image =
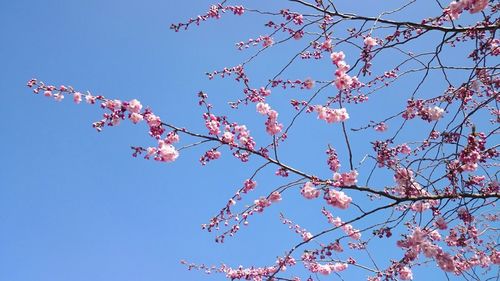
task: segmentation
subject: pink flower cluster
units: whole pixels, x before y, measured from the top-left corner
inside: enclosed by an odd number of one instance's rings
[[[294,24],[299,25],[303,24],[303,15],[295,12],[290,12],[290,10],[288,9],[282,9],[280,12],[281,15],[288,21],[292,20]]]
[[[227,278],[233,280],[246,280],[261,281],[265,280],[276,272],[279,271],[285,271],[288,266],[295,266],[297,263],[295,259],[290,256],[283,257],[278,257],[274,265],[265,267],[256,267],[244,268],[242,265],[236,268],[232,268],[224,264],[219,267],[213,266],[208,266],[204,264],[200,264],[200,265],[187,262],[183,260],[180,263],[187,266],[188,270],[203,270],[206,274],[217,273],[225,273]],[[300,278],[296,277],[293,277],[292,281],[300,281]]]
[[[174,161],[178,158],[179,154],[175,147],[169,143],[163,140],[159,140],[158,143],[158,147],[148,147],[147,149],[147,153],[146,158],[151,158],[149,157],[154,156],[154,160],[160,161],[163,162],[170,162]]]
[[[208,130],[210,135],[219,135],[221,131],[220,130],[220,125],[219,118],[212,114],[205,113],[203,116],[205,120],[205,125]]]
[[[222,269],[228,279],[233,280],[265,280],[265,277],[273,274],[278,268],[274,266],[266,267],[258,267],[244,268],[241,266],[237,268],[231,268],[224,265]]]
[[[361,238],[361,232],[358,230],[353,228],[352,224],[343,223],[340,217],[333,217],[333,215],[328,211],[324,208],[322,210],[323,216],[324,214],[327,218],[329,223],[337,227],[340,227],[344,232],[347,235],[351,238],[355,240],[360,240]]]
[[[415,197],[421,194],[421,190],[422,188],[419,183],[415,180],[413,171],[410,169],[401,168],[396,170],[394,177],[394,181],[395,180],[398,188],[395,190],[397,194],[405,196]]]
[[[238,140],[241,145],[250,150],[253,150],[255,146],[255,142],[251,136],[250,137],[250,132],[245,125],[237,125],[233,127]]]
[[[420,114],[424,120],[433,121],[435,121],[441,118],[442,118],[443,114],[444,114],[444,110],[439,107],[435,106],[434,107],[430,107],[424,108]]]
[[[334,186],[340,187],[347,186],[355,186],[357,182],[358,173],[355,169],[351,171],[346,173],[334,173],[333,179],[334,181]]]
[[[327,156],[328,154],[327,163],[328,165],[330,170],[334,172],[336,172],[340,169],[341,165],[337,154],[335,149],[329,146],[326,152]]]
[[[300,192],[302,196],[303,196],[308,199],[313,199],[318,198],[320,194],[320,190],[317,189],[312,182],[309,181],[305,183]]]
[[[204,155],[199,160],[202,165],[206,165],[209,161],[219,159],[222,153],[215,149],[209,149],[211,150],[206,151]]]
[[[413,171],[409,169],[401,168],[396,170],[394,177],[397,185],[393,191],[398,195],[405,197],[410,197],[426,196],[430,195],[429,192],[422,188],[422,186],[415,180]],[[426,210],[439,205],[439,200],[421,200],[411,204],[411,210],[418,212],[422,212]]]
[[[468,10],[471,14],[480,12],[486,8],[489,2],[488,0],[459,0],[457,1],[452,1],[449,5],[447,9],[445,9],[445,13],[447,13],[451,19],[457,19],[463,11],[464,10]]]
[[[242,190],[243,193],[247,193],[254,189],[257,185],[257,182],[253,180],[249,179],[247,179],[244,183]]]
[[[434,258],[441,269],[447,272],[455,272],[457,269],[454,263],[454,258],[450,254],[443,251],[441,247],[438,246],[434,243],[441,240],[441,236],[437,230],[430,231],[425,229],[423,230],[417,227],[413,231],[411,235],[408,235],[405,239],[397,241],[397,246],[406,249],[405,257],[405,261],[409,262],[417,259],[419,254],[422,253],[428,258]],[[410,280],[409,278],[404,280]]]
[[[130,120],[135,124],[143,120],[143,116],[140,113],[141,109],[142,111],[142,106],[140,102],[138,100],[134,99],[129,102],[128,107],[129,112],[131,112],[130,116]]]
[[[266,48],[272,46],[274,44],[274,40],[269,36],[264,36],[262,37],[263,47]]]
[[[87,92],[85,99],[87,103],[94,104],[98,101],[102,102],[100,107],[110,111],[103,114],[104,119],[93,123],[93,127],[100,131],[106,126],[115,126],[119,125],[120,121],[128,118],[132,123],[136,124],[145,120],[149,128],[149,134],[159,141],[157,147],[149,147],[146,149],[139,147],[134,147],[134,156],[142,152],[146,152],[146,159],[152,158],[157,161],[166,162],[170,162],[174,161],[178,158],[179,154],[175,147],[172,144],[179,141],[179,136],[174,132],[170,132],[163,140],[162,137],[165,131],[161,119],[157,116],[149,109],[143,110],[143,106],[136,98],[129,101],[114,100],[108,99],[101,95],[95,96]],[[46,86],[43,82],[39,82],[35,79],[28,81],[28,86],[32,88],[36,86],[34,93],[38,93],[42,91],[46,97],[53,97],[57,101],[62,101],[65,95],[73,95],[73,101],[77,104],[81,103],[82,99],[82,93],[74,90],[73,88],[62,85],[58,88],[54,86]]]
[[[263,212],[265,208],[270,206],[271,204],[276,202],[281,201],[282,198],[280,193],[277,191],[273,191],[267,198],[265,197],[261,197],[258,199],[254,201],[254,206],[255,204],[254,211],[259,212]]]
[[[475,171],[478,167],[478,163],[483,162],[487,159],[495,157],[499,155],[499,152],[495,149],[486,149],[486,135],[483,133],[479,133],[475,134],[469,134],[467,140],[468,142],[466,147],[459,153],[460,169],[463,171]]]
[[[344,122],[345,120],[349,119],[349,115],[346,110],[345,108],[336,109],[332,109],[328,107],[318,105],[314,107],[315,111],[318,113],[318,119],[324,120],[328,123],[340,122]]]
[[[330,262],[323,264],[320,263],[315,260],[316,259],[314,255],[310,253],[306,252],[302,255],[302,258],[304,265],[310,272],[315,273],[319,273],[324,275],[328,275],[332,273],[333,272],[338,272],[346,270],[348,266],[347,263],[342,263],[336,262],[334,263]]]
[[[324,198],[329,205],[342,209],[347,209],[352,201],[352,198],[346,195],[344,192],[335,190],[336,189],[330,189],[324,194]]]
[[[371,48],[377,45],[377,40],[371,37],[372,36],[368,36],[364,39],[364,43],[365,47],[370,48]]]
[[[385,132],[388,128],[388,126],[383,122],[382,122],[378,123],[378,124],[374,126],[375,131],[381,132]]]
[[[408,119],[412,119],[416,116],[420,116],[424,120],[430,122],[438,120],[442,118],[444,114],[444,110],[438,106],[428,107],[424,107],[424,100],[408,100],[408,104],[406,109],[402,116],[403,118]]]
[[[271,90],[264,87],[260,87],[259,89],[255,89],[245,88],[243,91],[246,96],[246,101],[257,102],[264,102],[266,97],[271,95]]]
[[[253,151],[255,147],[255,142],[250,135],[250,132],[245,125],[239,125],[236,123],[232,123],[228,122],[226,116],[219,117],[209,113],[205,113],[203,116],[205,120],[205,124],[208,130],[210,135],[216,135],[221,143],[228,145],[230,149],[236,148],[239,149],[232,154],[244,162],[248,161],[248,159],[250,152],[241,149],[239,148],[244,148],[247,150]],[[220,153],[215,150],[211,151],[208,151],[201,159],[202,164],[207,161],[219,158]],[[221,135],[221,127],[224,129]]]
[[[401,280],[411,280],[413,279],[413,275],[411,269],[407,267],[401,267],[403,268],[399,269],[398,274]]]
[[[265,122],[267,134],[274,135],[282,131],[283,125],[277,121],[278,113],[277,111],[271,109],[271,108],[267,103],[259,102],[256,106],[257,112],[263,115],[267,115],[268,118],[266,122]]]
[[[411,148],[405,143],[398,145],[395,147],[389,147],[389,141],[374,141],[373,144],[373,148],[377,154],[377,162],[379,167],[385,167],[383,166],[391,167],[395,167],[401,160],[397,158],[398,154],[404,154],[409,155],[411,152]]]
[[[339,52],[332,52],[330,56],[333,63],[337,66],[337,70],[335,72],[335,86],[340,90],[349,90],[356,87],[360,84],[356,76],[352,77],[347,74],[347,71],[351,68],[344,60],[346,55],[341,51]]]

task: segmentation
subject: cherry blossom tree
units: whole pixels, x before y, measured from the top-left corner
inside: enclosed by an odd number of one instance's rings
[[[171,26],[174,32],[183,32],[209,21],[231,16],[242,17],[256,15],[255,26],[265,26],[267,33],[236,43],[236,50],[247,54],[246,60],[207,73],[207,79],[227,79],[231,89],[227,104],[213,104],[208,93],[201,91],[197,94],[200,115],[207,130],[199,131],[172,124],[136,99],[127,101],[83,91],[69,86],[54,86],[33,78],[27,84],[35,93],[60,101],[66,99],[101,107],[104,112],[102,118],[91,125],[98,131],[116,126],[122,122],[145,123],[154,145],[132,146],[132,156],[160,162],[174,162],[187,148],[200,151],[199,163],[204,166],[222,157],[236,157],[243,171],[250,161],[259,165],[239,187],[220,210],[201,227],[207,231],[216,233],[215,242],[222,243],[250,226],[250,222],[293,193],[301,194],[304,202],[299,208],[311,207],[308,200],[321,201],[317,219],[329,225],[317,233],[306,230],[307,222],[293,221],[283,213],[280,219],[298,239],[273,264],[240,266],[199,264],[183,261],[187,268],[222,274],[230,280],[317,280],[335,278],[342,280],[341,272],[357,269],[360,275],[356,280],[413,280],[415,269],[424,265],[433,267],[447,278],[461,277],[467,280],[497,280],[500,261],[497,202],[500,197],[497,166],[500,113],[498,102],[500,40],[496,38],[499,23],[500,2],[487,0],[427,1],[428,10],[413,10],[416,0],[412,0],[372,17],[342,10],[355,10],[362,2],[342,3],[330,0],[307,1],[303,0],[280,1],[283,8],[276,10],[252,6],[251,2],[226,0],[210,6],[207,12]],[[308,133],[308,123],[319,123],[335,132],[335,137],[324,139],[322,148],[294,142],[292,137]],[[252,81],[252,66],[270,52],[290,52],[294,53],[285,61],[267,59],[275,72],[267,81]],[[285,151],[306,152],[324,150],[324,156],[312,170],[298,168],[297,163],[288,163]],[[233,113],[251,110],[252,114],[243,115],[260,123],[260,127],[250,128],[249,121],[217,112],[228,105]],[[379,247],[398,247],[400,255],[381,260],[376,252]],[[281,184],[273,187],[260,183],[270,176],[279,178]],[[268,137],[257,139],[252,132],[262,129]],[[330,69],[327,74],[314,69]]]

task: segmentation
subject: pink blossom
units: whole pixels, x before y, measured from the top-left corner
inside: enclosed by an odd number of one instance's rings
[[[453,259],[451,255],[442,251],[436,256],[436,260],[438,265],[443,271],[450,272],[454,272],[456,267],[455,267]]]
[[[206,151],[204,155],[200,158],[200,161],[202,165],[206,165],[207,162],[211,160],[215,160],[220,158],[221,154],[222,153],[214,149],[209,149],[211,150]]]
[[[265,122],[267,134],[274,135],[278,133],[282,130],[283,126],[283,125],[277,122],[278,112],[274,110],[269,110],[268,115],[268,120]]]
[[[439,252],[441,249],[437,246],[433,244],[428,242],[424,242],[421,246],[422,251],[426,257],[431,258],[435,257]]]
[[[155,147],[148,147],[146,151],[147,154],[145,158],[148,159],[153,155],[156,154],[157,150]]]
[[[303,241],[308,241],[313,237],[312,233],[308,232],[304,232],[302,235]]]
[[[314,270],[310,270],[313,272],[317,272],[324,275],[328,275],[330,274],[332,270],[330,266],[328,265],[323,265],[316,263],[314,267],[316,269]]]
[[[282,199],[281,194],[277,191],[275,191],[270,194],[269,199],[271,202],[275,202],[283,200]]]
[[[333,109],[319,105],[315,107],[315,111],[318,112],[318,119],[325,120],[327,123],[342,122],[348,119],[349,118],[349,114],[347,112],[345,108],[335,109]]]
[[[348,266],[347,263],[336,263],[332,265],[334,266],[333,267],[332,270],[338,272],[346,270]]]
[[[269,47],[273,45],[274,44],[274,40],[270,37],[269,36],[265,36],[264,38],[263,36],[263,47]]]
[[[234,139],[234,135],[230,132],[226,131],[227,132],[224,132],[222,137],[222,141],[226,143],[233,143]]]
[[[327,163],[331,171],[336,172],[340,169],[341,165],[336,152],[335,149],[334,149],[329,146],[327,151],[326,152],[328,156]]]
[[[134,99],[128,102],[127,110],[128,110],[132,113],[140,113],[140,112],[142,108],[142,104],[136,99]]]
[[[248,179],[244,182],[244,186],[242,190],[243,193],[247,193],[255,188],[257,184],[256,181],[255,181]]]
[[[383,132],[387,130],[388,128],[388,126],[383,122],[382,122],[378,124],[374,127],[375,130],[379,132]]]
[[[436,227],[437,227],[442,230],[447,229],[447,224],[443,217],[438,217],[435,222]]]
[[[494,249],[493,249],[491,254],[490,256],[490,260],[491,260],[493,264],[498,265],[500,264],[500,251],[498,251]]]
[[[80,92],[75,92],[73,95],[73,101],[77,104],[79,104],[82,100],[82,96]]]
[[[448,13],[448,14],[451,19],[457,19],[463,11],[464,9],[469,11],[469,13],[474,14],[472,13],[477,13],[485,9],[488,5],[489,1],[487,0],[460,0],[458,1],[452,1],[449,5],[447,9],[444,11]]]
[[[442,238],[440,234],[437,230],[434,230],[428,233],[429,237],[430,238],[434,241],[438,241]]]
[[[159,159],[157,160],[165,162],[170,162],[174,161],[178,158],[179,154],[175,147],[170,144],[166,144],[163,140],[160,140],[159,143],[158,155]]]
[[[369,48],[370,48],[377,45],[377,43],[376,39],[375,39],[370,36],[369,36],[364,39],[364,45],[368,47]]]
[[[64,95],[61,93],[57,93],[53,95],[54,99],[59,102],[60,102],[64,99]]]
[[[90,104],[95,104],[96,100],[96,97],[91,95],[92,94],[87,94],[85,97],[86,102]]]
[[[420,201],[416,202],[411,205],[411,210],[415,211],[420,213],[430,208],[430,204],[426,202]]]
[[[427,108],[423,110],[428,114],[429,120],[434,121],[439,119],[442,118],[443,114],[444,114],[444,110],[439,107],[435,106],[431,108]]]
[[[327,203],[335,207],[342,209],[347,209],[352,200],[352,199],[343,192],[342,191],[338,191],[334,189],[330,189],[325,195],[325,199]]]
[[[320,191],[314,187],[314,186],[310,181],[306,182],[301,190],[301,195],[308,199],[314,199],[318,197],[319,197]]]
[[[337,186],[352,186],[356,185],[357,181],[358,172],[356,170],[352,170],[352,171],[345,173],[339,174],[341,173],[335,173],[333,178],[336,183],[334,184]]]
[[[401,280],[412,280],[413,278],[412,272],[410,268],[406,267],[402,267],[404,268],[399,269],[398,273]]]
[[[304,32],[302,31],[297,31],[293,34],[293,38],[296,40],[298,40],[302,38],[304,34]]]
[[[349,65],[344,61],[340,61],[336,64],[338,68],[335,73],[336,76],[340,76],[346,74],[346,72],[350,69],[350,65]]]
[[[247,129],[245,125],[236,125],[234,129],[237,134],[237,137],[241,145],[242,145],[249,149],[253,149],[255,145],[255,143],[250,135],[250,131]]]
[[[476,0],[474,1],[470,1],[472,2],[470,8],[469,7],[469,11],[472,15],[472,13],[477,13],[485,9],[487,6],[489,2],[488,0]]]
[[[459,17],[463,10],[463,4],[459,2],[453,1],[449,4],[448,10],[449,8],[449,14],[451,19],[456,19]]]
[[[342,73],[341,75],[337,76],[335,82],[335,86],[340,90],[348,90],[352,84],[352,79],[348,74]]]
[[[333,47],[332,44],[331,39],[328,39],[324,41],[321,45],[321,49],[326,51],[330,51]]]
[[[245,8],[242,6],[229,6],[225,7],[227,8],[231,10],[232,10],[235,15],[243,15],[244,11],[245,13]]]
[[[315,83],[315,81],[310,78],[307,78],[303,83],[304,87],[307,89],[312,89],[314,87]]]
[[[111,110],[116,110],[120,109],[122,104],[120,100],[107,100],[101,105],[103,108],[107,108]]]
[[[270,124],[266,124],[266,131],[271,135],[275,135],[279,133],[283,129],[283,125],[281,124],[270,122],[268,123]]]
[[[168,133],[166,138],[165,140],[167,143],[171,144],[179,142],[179,136],[176,132],[172,131],[173,132]]]
[[[160,126],[162,122],[161,121],[160,117],[157,116],[152,113],[148,113],[150,114],[146,114],[144,117],[146,121],[150,127],[156,127]]]
[[[210,114],[204,116],[206,120],[205,119],[205,124],[208,130],[209,130],[209,134],[213,135],[217,135],[220,134],[220,127],[219,129],[220,124],[216,116],[212,114]]]
[[[339,62],[344,60],[345,58],[345,54],[341,51],[339,52],[332,52],[330,56],[331,59],[334,64],[338,66]]]
[[[264,97],[266,97],[270,95],[271,94],[271,90],[269,89],[267,89],[263,87],[261,87],[258,92],[259,92],[260,95]]]
[[[264,208],[269,207],[271,205],[271,201],[264,197],[260,197],[259,199],[255,200],[254,199],[255,210],[258,212],[263,212]]]
[[[268,103],[258,102],[256,106],[257,112],[263,115],[267,115],[271,109],[271,108]]]
[[[355,240],[359,240],[361,237],[361,232],[358,230],[354,229],[352,225],[350,224],[344,224],[342,227],[343,231],[350,237]]]
[[[400,152],[404,154],[410,154],[411,152],[411,148],[405,143],[401,145],[400,146]]]
[[[130,120],[135,124],[136,124],[141,121],[143,120],[143,116],[141,114],[133,112],[133,113],[130,114]]]

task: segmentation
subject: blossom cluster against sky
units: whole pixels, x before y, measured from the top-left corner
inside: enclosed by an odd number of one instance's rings
[[[90,123],[100,118],[100,109],[64,101],[64,105],[31,94],[25,86],[27,80],[34,77],[53,84],[69,84],[80,90],[127,100],[136,98],[172,123],[203,130],[202,111],[197,108],[196,92],[203,89],[221,105],[221,111],[229,111],[222,103],[239,93],[235,85],[227,81],[207,81],[205,72],[239,63],[250,54],[237,52],[235,43],[260,34],[262,30],[262,19],[228,17],[185,32],[173,33],[168,26],[206,11],[210,2],[174,1],[75,1],[40,1],[18,0],[0,3],[0,31],[4,40],[0,47],[0,60],[3,66],[0,88],[4,101],[0,106],[3,117],[0,121],[2,156],[0,170],[0,280],[202,280],[204,273],[188,271],[178,262],[183,259],[198,263],[217,264],[225,262],[233,266],[241,264],[272,264],[275,257],[284,253],[293,242],[301,239],[279,223],[279,212],[285,210],[289,216],[312,231],[325,227],[324,222],[313,222],[307,219],[320,211],[319,204],[300,201],[302,205],[298,209],[294,199],[267,211],[265,215],[254,218],[251,227],[222,244],[215,244],[213,235],[202,232],[200,226],[219,210],[249,174],[255,163],[236,171],[237,162],[229,157],[202,167],[196,162],[202,152],[186,150],[173,165],[132,158],[129,146],[149,143],[145,127],[126,124],[96,134]],[[294,141],[304,143],[304,150],[315,145],[314,138],[335,138],[338,132],[329,128],[336,125],[318,121],[302,135],[294,135]],[[325,147],[310,153],[289,151],[289,159],[310,170],[326,165]],[[376,115],[393,101],[377,100],[379,111],[354,110],[348,114]],[[260,119],[254,115],[251,130],[257,135],[266,136]],[[371,13],[384,7],[364,3],[359,12]],[[275,178],[257,178],[260,186],[273,185]],[[395,247],[376,253],[382,256],[402,252]],[[267,81],[266,71],[262,67],[263,73],[254,75],[256,80]],[[222,276],[205,276],[210,280],[224,280]],[[420,278],[427,275],[419,270],[413,273]],[[325,69],[325,78],[332,75],[331,69]],[[271,57],[265,57],[262,65],[268,65]],[[236,117],[244,117],[244,113],[236,113]],[[348,281],[350,272],[344,276]]]

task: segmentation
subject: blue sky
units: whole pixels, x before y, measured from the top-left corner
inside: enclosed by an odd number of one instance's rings
[[[176,163],[165,164],[131,158],[130,145],[153,145],[144,125],[134,126],[128,123],[96,133],[90,124],[101,117],[101,109],[65,100],[60,104],[39,96],[33,96],[24,84],[33,76],[53,85],[68,84],[80,90],[126,100],[137,98],[168,122],[203,132],[202,111],[197,105],[196,92],[205,90],[220,112],[247,123],[259,142],[269,141],[263,128],[264,119],[255,115],[253,107],[234,112],[223,103],[241,96],[241,87],[231,80],[207,81],[204,72],[238,64],[254,51],[238,52],[233,44],[266,33],[264,17],[227,17],[177,34],[169,30],[169,25],[204,12],[211,3],[207,1],[75,1],[36,1],[18,0],[0,2],[0,32],[3,38],[0,48],[1,73],[0,92],[4,99],[0,106],[3,117],[0,121],[2,156],[0,174],[0,279],[16,281],[143,280],[224,280],[223,276],[206,276],[199,272],[189,272],[178,262],[183,259],[198,263],[240,265],[270,265],[300,238],[279,223],[280,212],[314,232],[326,227],[320,213],[321,203],[301,200],[297,190],[281,203],[251,220],[251,226],[223,244],[215,244],[213,235],[202,231],[199,226],[214,215],[260,162],[241,165],[225,151],[226,157],[203,168],[196,161],[205,150],[199,149],[184,151]],[[291,142],[283,147],[283,158],[298,168],[328,176],[324,152],[327,143],[342,145],[338,127],[329,126],[309,115],[299,120],[297,126],[302,129],[291,132]],[[249,67],[255,87],[260,86],[301,46],[295,45],[278,52],[271,52]],[[364,118],[353,119],[353,128],[386,113],[385,108],[405,101],[385,97],[374,99],[370,107],[353,108],[352,115],[358,114]],[[318,79],[329,79],[333,72],[330,64],[318,62],[312,65],[301,63],[288,73],[289,77],[302,79],[311,75]],[[259,186],[253,197],[264,195],[281,181],[272,175],[276,171],[272,167],[258,177]],[[364,138],[373,138],[375,133],[354,137],[354,144],[359,146],[356,163],[369,149]],[[373,15],[384,7],[377,4],[364,4],[355,10]],[[287,120],[286,103],[277,96],[272,101],[281,111],[283,120]],[[383,94],[395,95],[409,85],[402,82]],[[401,255],[401,251],[394,249],[381,254]],[[267,10],[277,9],[278,3],[268,4]],[[346,279],[360,272],[345,273]],[[252,1],[256,7],[266,1]],[[405,12],[401,15],[411,18],[414,14]],[[423,90],[435,87],[431,83]],[[299,98],[301,93],[291,91]]]

